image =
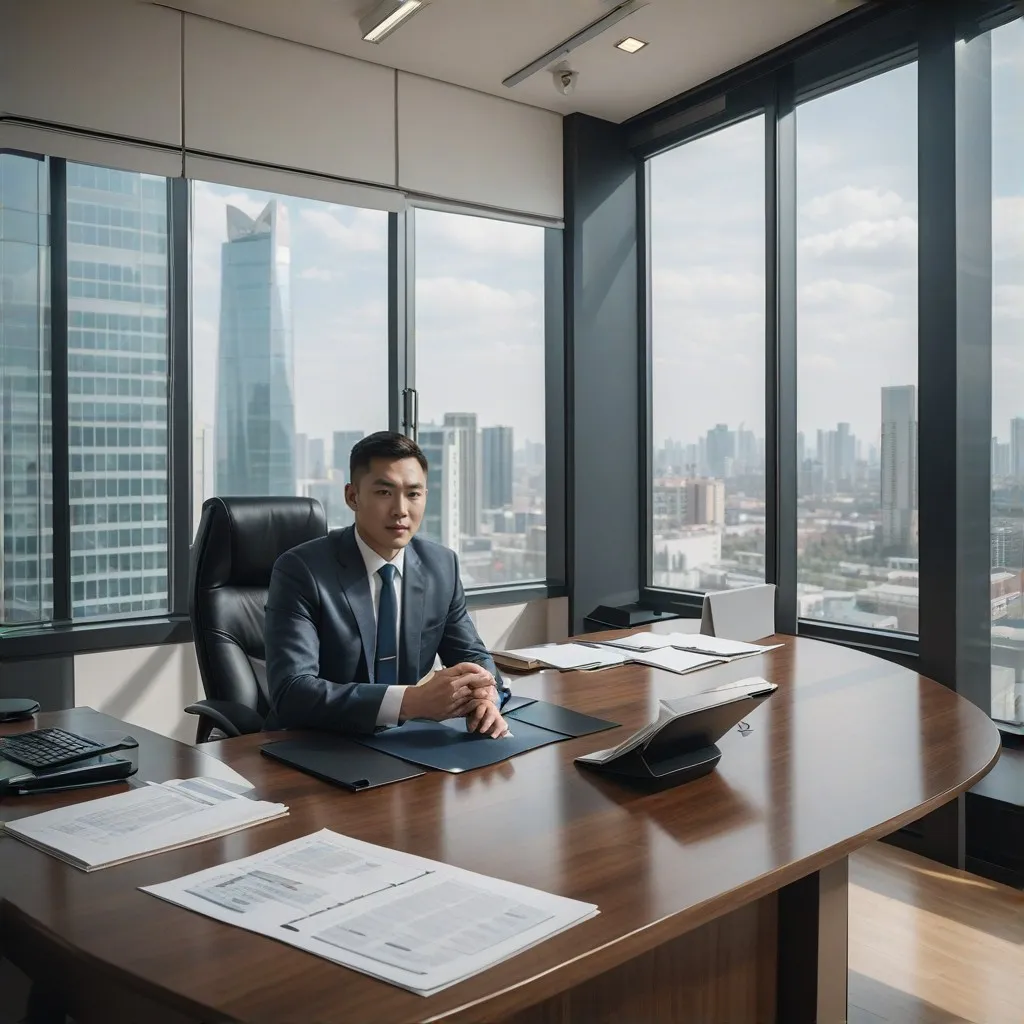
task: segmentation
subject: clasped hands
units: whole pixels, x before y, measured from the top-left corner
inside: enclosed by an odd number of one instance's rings
[[[434,672],[415,686],[407,687],[401,704],[400,721],[416,718],[438,721],[460,717],[466,717],[468,731],[498,739],[509,733],[508,726],[499,711],[497,689],[494,678],[483,666],[472,663],[462,663]]]

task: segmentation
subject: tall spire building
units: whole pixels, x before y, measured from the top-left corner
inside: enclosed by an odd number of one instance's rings
[[[274,199],[254,219],[235,207],[227,207],[227,240],[222,247],[221,301],[216,409],[216,493],[223,495],[296,495],[294,369],[290,288],[290,253],[287,209]]]

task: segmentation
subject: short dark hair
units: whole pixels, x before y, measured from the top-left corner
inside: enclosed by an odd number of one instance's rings
[[[371,468],[371,461],[376,458],[392,460],[411,458],[416,458],[426,475],[428,471],[428,461],[419,445],[412,439],[400,433],[391,431],[378,431],[363,438],[354,445],[350,454],[349,481],[355,483],[360,476]]]

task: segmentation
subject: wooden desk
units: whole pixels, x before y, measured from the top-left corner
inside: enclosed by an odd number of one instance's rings
[[[983,776],[999,756],[998,732],[980,710],[934,682],[868,655],[816,641],[781,637],[786,646],[765,656],[682,677],[636,667],[586,674],[543,673],[516,681],[514,690],[623,723],[623,730],[547,746],[497,766],[459,776],[436,773],[374,791],[353,795],[261,757],[265,734],[206,745],[255,783],[259,796],[288,803],[291,815],[230,837],[90,874],[77,871],[10,838],[0,840],[0,950],[30,975],[56,984],[82,1024],[173,1021],[334,1022],[486,1021],[539,1022],[770,1022],[838,1021],[846,1017],[846,855],[952,799]],[[600,915],[475,978],[425,999],[272,941],[165,904],[137,889],[252,853],[323,828],[598,904]],[[615,742],[650,719],[660,699],[758,673],[779,684],[779,691],[751,716],[748,736],[733,731],[719,743],[724,755],[715,774],[657,795],[632,791],[574,767],[573,756]],[[201,773],[196,749],[132,728],[139,741],[140,777],[156,780]],[[116,724],[88,709],[38,717],[40,722],[84,731]],[[11,818],[71,799],[63,796],[4,799],[0,815]]]

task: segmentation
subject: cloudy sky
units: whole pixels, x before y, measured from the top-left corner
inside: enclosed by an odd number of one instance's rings
[[[439,421],[446,411],[477,412],[480,425],[512,425],[517,447],[529,440],[542,442],[544,422],[543,381],[543,230],[535,227],[420,210],[416,223],[416,268],[417,379],[421,422]],[[330,441],[332,431],[357,429],[368,432],[388,426],[387,214],[290,197],[286,204],[290,247],[297,431]],[[230,204],[255,217],[273,195],[200,182],[193,189],[193,292],[194,401],[196,424],[214,425],[222,246],[226,239],[226,209]]]
[[[917,71],[913,64],[803,104],[798,108],[798,428],[809,436],[845,420],[861,439],[874,444],[880,432],[880,388],[917,382]],[[757,117],[656,157],[652,167],[652,229],[655,440],[694,441],[718,422],[764,432],[764,119]],[[1024,196],[1024,23],[1018,21],[993,34],[994,197],[994,421],[997,434],[1007,438],[1009,418],[1024,414]]]

